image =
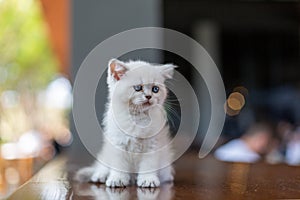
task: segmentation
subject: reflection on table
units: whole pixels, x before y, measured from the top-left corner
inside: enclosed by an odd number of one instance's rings
[[[167,199],[249,199],[266,199],[289,198],[299,198],[300,194],[300,177],[299,168],[295,166],[289,166],[285,164],[272,165],[260,162],[254,164],[246,163],[240,163],[222,162],[217,160],[210,156],[203,159],[199,159],[196,152],[190,152],[185,155],[175,162],[176,174],[174,184],[163,184],[160,188],[152,189],[142,189],[135,186],[131,186],[124,188],[108,188],[103,184],[83,183],[79,183],[72,180],[74,174],[81,166],[88,164],[80,160],[74,161],[70,160],[70,156],[62,155],[58,156],[44,167],[31,179],[21,187],[8,198],[13,200],[26,199],[30,200],[33,199],[59,200],[66,199],[110,199]],[[87,155],[76,155],[82,158]]]

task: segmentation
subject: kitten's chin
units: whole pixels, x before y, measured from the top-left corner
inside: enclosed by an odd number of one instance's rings
[[[140,112],[144,112],[148,110],[154,106],[155,104],[152,102],[143,102],[145,103],[135,104],[131,104],[133,105],[133,109],[136,113],[136,111]]]

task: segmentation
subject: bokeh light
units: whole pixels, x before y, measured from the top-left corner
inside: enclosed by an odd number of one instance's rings
[[[239,114],[242,109],[245,105],[246,101],[244,95],[248,95],[248,90],[245,88],[241,86],[239,87],[237,87],[233,90],[235,91],[231,93],[227,99],[225,104],[224,107],[225,110],[227,115],[230,116],[234,116]],[[239,92],[236,91],[241,91]]]
[[[245,104],[245,100],[244,96],[240,93],[238,92],[234,92],[232,93],[231,93],[227,100],[227,103],[229,107],[233,110],[241,110],[242,108]]]

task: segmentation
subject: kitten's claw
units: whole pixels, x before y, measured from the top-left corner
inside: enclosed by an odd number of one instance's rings
[[[129,185],[130,181],[130,177],[127,175],[116,175],[112,176],[109,176],[107,180],[106,181],[106,186],[109,187],[127,187],[125,186]]]
[[[152,175],[154,176],[145,176],[139,177],[137,181],[137,185],[140,187],[148,187],[152,188],[154,187],[158,187],[160,186],[160,182],[158,178],[159,177]]]

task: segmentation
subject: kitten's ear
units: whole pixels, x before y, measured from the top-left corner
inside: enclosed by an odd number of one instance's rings
[[[120,80],[124,75],[128,70],[127,66],[123,62],[116,59],[111,59],[109,62],[109,71],[108,69],[109,76],[113,77],[116,81]]]
[[[178,67],[172,64],[166,64],[164,65],[163,65],[159,68],[161,68],[162,75],[167,79],[171,79],[173,76],[174,72],[174,68],[176,68]]]

